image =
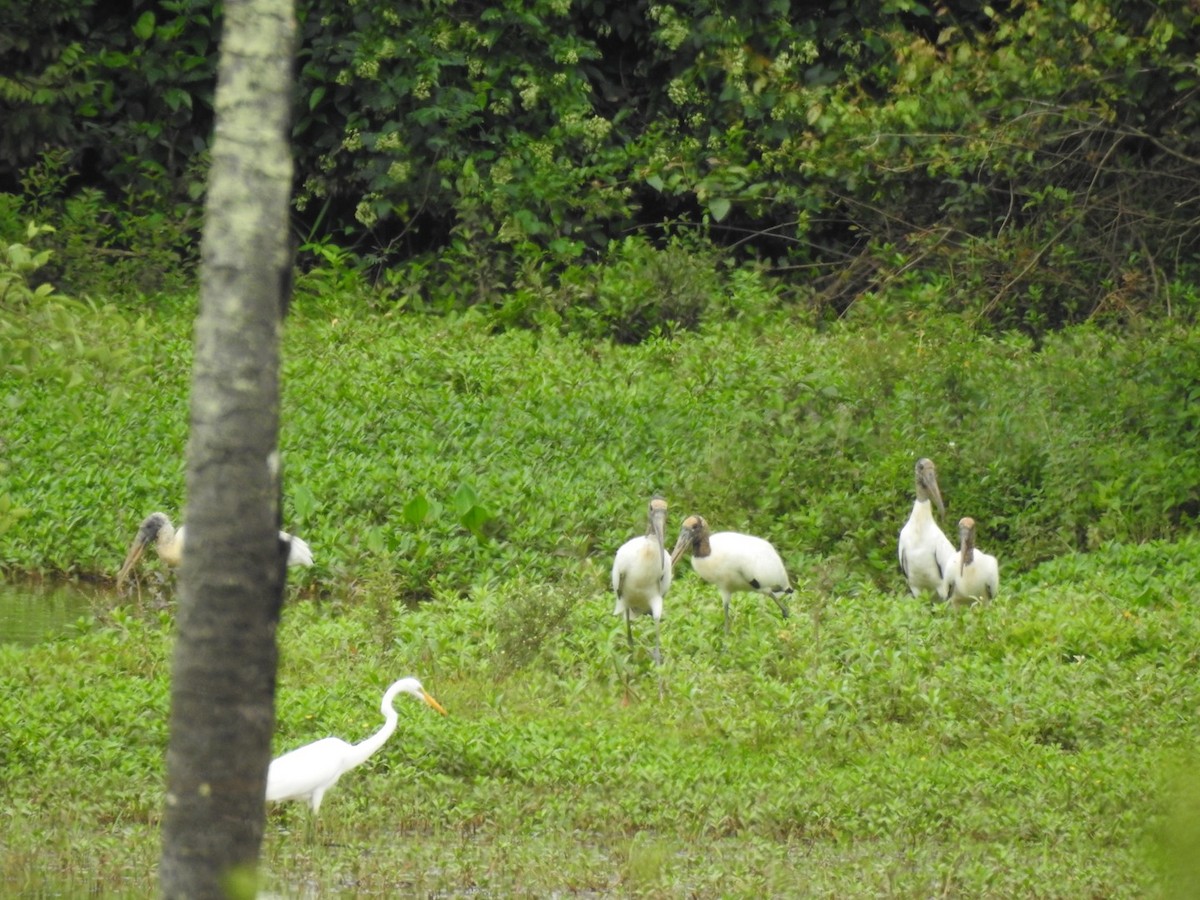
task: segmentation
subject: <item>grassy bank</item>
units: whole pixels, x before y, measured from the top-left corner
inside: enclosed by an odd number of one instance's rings
[[[282,416],[286,527],[309,540],[320,562],[314,584],[371,583],[418,600],[513,576],[549,581],[603,557],[643,523],[646,498],[657,489],[670,499],[674,525],[687,513],[702,512],[716,528],[748,530],[774,540],[793,567],[804,571],[820,558],[828,580],[859,572],[881,586],[895,585],[894,539],[911,505],[913,460],[927,454],[938,462],[950,533],[963,514],[977,519],[979,545],[999,554],[1009,573],[1068,552],[1189,534],[1200,515],[1200,357],[1195,326],[1167,323],[1124,334],[1083,327],[1054,336],[1039,348],[1022,338],[988,339],[948,316],[895,322],[866,302],[842,327],[821,333],[783,315],[712,325],[700,333],[629,347],[519,331],[493,334],[487,320],[366,317],[308,301],[288,323]],[[178,303],[135,315],[112,312],[90,318],[72,340],[45,340],[38,367],[7,370],[0,378],[4,464],[0,474],[0,569],[112,576],[140,520],[154,509],[182,518],[192,310]]]
[[[1122,547],[1048,564],[1010,581],[1004,601],[957,616],[862,581],[834,595],[807,589],[786,624],[767,600],[736,600],[733,634],[723,637],[719,597],[689,573],[672,589],[664,632],[663,697],[648,657],[649,624],[642,622],[631,654],[605,592],[589,579],[536,585],[519,579],[413,609],[389,595],[291,603],[282,628],[277,747],[282,750],[329,733],[356,739],[379,727],[378,694],[396,675],[417,671],[451,713],[446,719],[406,702],[397,738],[329,793],[314,835],[307,835],[307,809],[292,804],[271,812],[263,860],[271,885],[285,894],[487,892],[495,895],[605,892],[654,896],[929,896],[1145,897],[1162,885],[1160,839],[1179,830],[1171,806],[1196,747],[1197,631],[1193,589],[1200,574],[1200,540]],[[23,895],[53,887],[144,896],[152,891],[161,810],[171,616],[116,611],[100,632],[27,650],[0,650],[6,848],[0,882]]]
[[[1147,896],[1169,884],[1171,838],[1186,844],[1192,822],[1174,813],[1197,747],[1197,428],[1195,329],[1167,324],[1120,337],[1085,327],[1035,347],[1024,339],[990,340],[947,320],[898,322],[866,303],[840,328],[818,333],[783,315],[629,348],[519,332],[492,334],[485,320],[367,319],[310,303],[288,321],[284,403],[285,525],[310,541],[319,563],[291,593],[280,634],[277,750],[332,733],[356,740],[378,727],[378,696],[392,678],[415,672],[451,712],[445,719],[404,703],[397,738],[330,792],[312,838],[299,805],[271,812],[263,868],[280,893],[713,896]],[[0,648],[0,813],[7,827],[0,882],[9,891],[147,895],[155,889],[172,615],[127,597],[90,634],[25,650]],[[82,345],[49,341],[38,362],[3,374],[0,562],[7,570],[113,575],[141,517],[160,508],[181,519],[190,325],[184,303],[143,313],[97,313]],[[631,653],[607,592],[607,570],[618,542],[644,528],[645,498],[658,489],[671,500],[670,535],[687,512],[773,539],[799,588],[788,622],[764,599],[735,597],[733,635],[723,636],[719,596],[683,567],[667,599],[661,699],[642,621]],[[936,458],[952,521],[969,513],[980,523],[980,545],[1002,560],[1001,600],[956,615],[906,596],[894,567],[895,536],[911,505],[913,459]]]

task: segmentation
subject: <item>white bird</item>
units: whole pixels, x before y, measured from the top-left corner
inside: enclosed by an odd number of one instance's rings
[[[941,599],[962,605],[977,601],[989,601],[997,596],[999,581],[998,563],[995,557],[975,548],[975,521],[969,517],[964,517],[959,522],[960,548],[949,561],[939,592]]]
[[[664,597],[671,584],[672,576],[671,560],[665,549],[665,527],[668,505],[665,499],[657,496],[650,501],[647,532],[645,536],[633,538],[623,544],[617,551],[612,568],[612,586],[616,595],[615,616],[624,615],[629,643],[633,645],[631,622],[633,617],[648,613],[653,617],[655,628],[654,662],[661,664],[660,624]]]
[[[945,514],[934,462],[927,457],[916,460],[915,469],[916,498],[909,518],[899,533],[898,546],[899,565],[915,598],[923,591],[939,592],[947,565],[956,550],[937,524],[931,507],[935,502],[941,515]]]
[[[325,793],[349,770],[363,763],[387,741],[397,726],[398,717],[392,702],[398,693],[408,693],[446,716],[446,710],[425,690],[417,678],[407,677],[396,681],[384,693],[380,708],[386,722],[374,735],[354,745],[335,737],[327,737],[295,749],[273,760],[268,769],[265,794],[266,801],[307,800],[315,817]]]
[[[186,525],[175,529],[168,516],[161,512],[154,512],[143,520],[117,576],[118,589],[139,561],[146,547],[153,542],[159,557],[167,566],[176,567],[181,563],[184,546]],[[313,566],[313,556],[307,543],[301,539],[280,530],[278,537],[289,545],[288,566]]]
[[[717,587],[723,600],[726,632],[730,629],[730,602],[732,593],[750,591],[762,593],[774,599],[785,619],[790,615],[785,598],[793,592],[783,561],[773,545],[761,538],[736,532],[711,533],[704,517],[693,515],[685,519],[671,557],[672,565],[690,546],[693,568],[703,580]]]

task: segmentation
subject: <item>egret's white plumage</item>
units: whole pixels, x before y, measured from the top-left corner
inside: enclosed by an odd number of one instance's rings
[[[144,519],[122,565],[117,577],[117,583],[119,588],[139,561],[146,547],[153,543],[160,559],[169,567],[177,567],[181,561],[184,548],[186,525],[175,529],[168,516],[161,512],[155,512]],[[307,542],[280,530],[279,539],[289,545],[288,566],[313,566],[313,556]]]
[[[940,514],[944,515],[944,507],[933,460],[922,458],[915,463],[916,498],[909,518],[899,533],[898,546],[899,563],[914,597],[919,596],[922,591],[939,592],[947,565],[956,550],[937,524],[932,509],[935,502]]]
[[[385,692],[380,707],[386,723],[374,735],[354,745],[335,737],[328,737],[303,746],[280,756],[271,762],[268,770],[265,797],[266,801],[308,800],[314,815],[318,812],[324,794],[349,770],[363,763],[387,741],[397,726],[398,717],[393,705],[394,698],[401,692],[407,693],[445,715],[446,711],[422,686],[417,678],[407,677],[394,682]]]
[[[783,561],[773,545],[761,538],[736,532],[712,533],[704,517],[693,515],[685,519],[671,556],[672,565],[687,549],[691,548],[693,568],[703,580],[717,587],[723,600],[726,632],[730,627],[730,600],[733,593],[750,591],[764,594],[775,600],[784,619],[790,614],[785,598],[793,592]]]
[[[976,524],[971,517],[963,517],[959,523],[960,548],[950,559],[939,592],[941,599],[961,605],[979,601],[985,602],[997,597],[999,582],[998,562],[995,557],[975,548],[975,534]]]
[[[612,586],[617,598],[613,615],[625,617],[628,641],[632,647],[631,618],[648,613],[653,617],[655,628],[654,661],[661,663],[660,625],[663,608],[663,600],[672,580],[671,559],[665,549],[665,531],[668,506],[666,500],[657,496],[650,501],[648,529],[646,535],[626,541],[617,551],[612,568]]]

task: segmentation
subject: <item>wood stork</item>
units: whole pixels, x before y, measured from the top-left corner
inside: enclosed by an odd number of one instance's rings
[[[169,567],[177,567],[181,561],[184,548],[186,525],[175,529],[168,516],[160,511],[147,516],[141,523],[139,529],[117,576],[118,590],[140,560],[147,546],[153,542],[160,559]],[[313,556],[307,543],[301,539],[280,530],[279,539],[289,544],[288,566],[313,566]]]
[[[929,458],[919,458],[915,465],[916,498],[909,518],[899,533],[898,546],[899,565],[915,598],[923,591],[939,592],[947,565],[956,550],[937,524],[931,507],[935,502],[941,516],[945,512],[934,463]]]
[[[612,615],[625,617],[628,642],[633,647],[631,623],[633,617],[649,613],[653,617],[655,629],[654,661],[658,664],[662,662],[660,635],[663,600],[672,580],[671,560],[665,548],[665,532],[668,504],[661,496],[655,496],[649,503],[648,528],[645,535],[628,540],[617,550],[612,569],[612,586],[616,596],[616,604]]]
[[[941,599],[962,605],[978,601],[989,601],[997,596],[999,581],[998,563],[995,557],[975,548],[975,521],[969,517],[964,517],[959,522],[960,548],[950,559],[939,592]]]
[[[671,556],[672,565],[689,547],[692,552],[692,567],[703,580],[717,587],[723,600],[726,633],[730,628],[730,600],[733,593],[750,591],[762,593],[774,599],[785,619],[790,615],[785,597],[793,593],[782,559],[772,545],[764,539],[735,532],[712,533],[704,517],[693,515],[685,519]]]
[[[356,744],[351,744],[339,738],[327,737],[295,749],[273,760],[268,769],[265,796],[266,801],[307,800],[315,817],[325,793],[349,770],[363,763],[389,740],[397,725],[398,717],[393,705],[394,698],[401,692],[407,693],[446,716],[446,710],[422,686],[417,678],[408,677],[396,681],[384,693],[380,708],[386,722],[374,735]]]

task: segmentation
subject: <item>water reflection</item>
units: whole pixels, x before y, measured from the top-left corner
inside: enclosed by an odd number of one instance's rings
[[[81,618],[87,621],[92,620],[93,595],[101,590],[69,582],[0,582],[0,644],[30,645],[69,632]]]

